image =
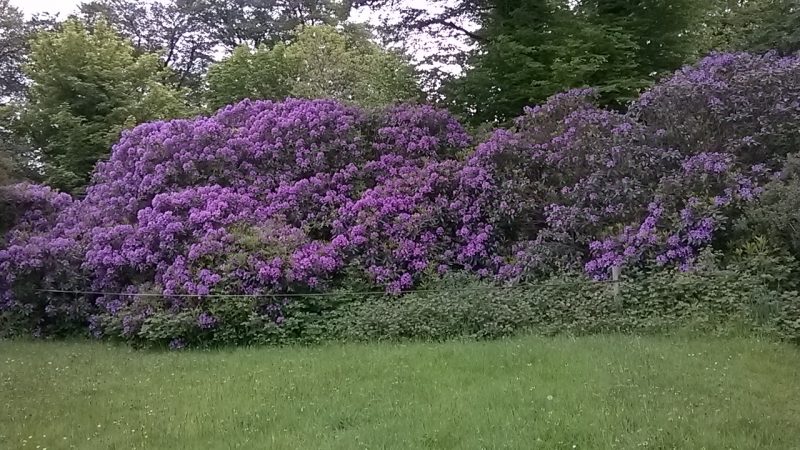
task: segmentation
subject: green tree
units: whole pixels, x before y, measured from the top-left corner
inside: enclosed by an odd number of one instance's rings
[[[181,0],[185,2],[195,3],[201,20],[207,25],[212,37],[216,42],[230,50],[242,45],[258,48],[262,45],[272,45],[289,39],[298,26],[334,25],[347,20],[354,5],[353,0]]]
[[[40,149],[48,182],[53,186],[69,191],[76,191],[86,185],[96,162],[110,153],[110,147],[117,139],[122,129],[150,120],[181,116],[187,114],[183,93],[164,84],[170,75],[156,54],[138,54],[130,43],[118,36],[105,22],[99,21],[90,32],[79,21],[69,20],[57,31],[40,33],[32,43],[26,74],[31,82],[26,103],[23,107],[20,122],[26,137],[34,148]]]
[[[520,114],[524,106],[542,101],[550,95],[568,88],[586,86],[598,88],[603,103],[621,108],[643,88],[664,73],[672,71],[692,60],[700,53],[705,35],[702,26],[713,1],[681,0],[429,0],[427,8],[412,5],[400,6],[394,14],[398,19],[382,28],[387,39],[400,44],[410,33],[420,33],[449,42],[461,42],[461,46],[446,46],[446,51],[430,56],[425,62],[433,65],[456,64],[463,68],[462,75],[443,79],[442,96],[449,105],[473,123],[504,121]],[[391,6],[390,0],[357,0],[356,5]]]
[[[508,0],[500,0],[484,19],[476,49],[467,63],[467,70],[463,76],[445,83],[443,93],[451,107],[473,123],[505,121],[520,114],[525,106],[541,102],[554,93],[573,87],[596,87],[605,101],[611,104],[622,103],[633,97],[647,82],[642,78],[636,56],[639,47],[621,27],[594,23],[575,11],[567,2]]]
[[[0,98],[16,94],[22,91],[24,86],[24,79],[21,68],[27,48],[27,27],[22,12],[18,9],[9,4],[9,0],[0,0]]]
[[[217,107],[247,98],[256,99],[279,99],[289,96],[309,98],[332,98],[365,106],[376,106],[419,98],[421,94],[416,82],[412,67],[399,56],[383,49],[369,40],[369,36],[362,29],[352,28],[341,31],[329,26],[302,27],[290,44],[279,43],[270,48],[265,46],[253,51],[246,47],[238,47],[229,58],[211,67],[208,76],[208,102],[211,107]]]
[[[89,28],[100,19],[110,24],[120,35],[130,40],[136,49],[143,53],[159,53],[164,64],[172,69],[173,73],[171,80],[176,87],[188,87],[194,90],[199,88],[204,74],[213,59],[214,48],[217,43],[211,35],[211,30],[201,19],[201,6],[198,0],[93,0],[79,5],[80,18]]]
[[[211,66],[207,75],[207,101],[209,106],[214,109],[246,98],[257,99],[281,99],[290,95],[290,76],[291,72],[286,64],[284,55],[286,46],[281,43],[272,48],[262,47],[254,51],[246,46],[237,47],[225,60]]]
[[[627,33],[637,48],[635,55],[639,77],[647,77],[673,71],[691,60],[698,53],[698,28],[705,14],[712,6],[712,1],[684,0],[579,0],[577,10],[595,24],[614,27]]]
[[[715,7],[709,16],[708,31],[708,48],[721,51],[736,50],[763,52],[775,49],[784,55],[800,51],[800,2],[796,0],[716,0]]]

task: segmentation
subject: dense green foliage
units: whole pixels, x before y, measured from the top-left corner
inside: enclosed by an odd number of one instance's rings
[[[707,333],[734,327],[800,343],[800,285],[797,281],[800,268],[792,257],[770,250],[762,241],[747,245],[736,263],[721,268],[710,254],[702,269],[689,273],[666,271],[635,273],[623,279],[616,291],[612,283],[597,283],[577,275],[545,279],[538,283],[503,287],[462,276],[450,277],[424,285],[420,291],[401,296],[345,290],[331,292],[327,295],[289,298],[284,309],[282,323],[276,324],[253,310],[252,305],[265,300],[257,297],[222,298],[215,301],[209,313],[216,320],[213,327],[201,329],[196,326],[198,315],[190,311],[175,315],[155,315],[147,319],[139,332],[126,338],[134,345],[168,344],[174,336],[183,336],[182,345],[193,346],[316,343],[334,340],[363,341],[447,340],[457,338],[482,339],[516,335],[525,332],[544,334],[621,332],[652,333],[688,328]],[[109,319],[116,322],[107,329],[123,328],[127,316],[123,314]]]
[[[212,109],[246,99],[282,99],[288,96],[303,98],[330,98],[366,106],[379,106],[419,98],[421,94],[416,85],[412,68],[400,56],[384,50],[369,40],[369,35],[355,26],[342,31],[328,26],[303,27],[288,45],[279,43],[270,48],[265,46],[252,50],[245,46],[239,47],[226,59],[212,66],[208,74],[208,102]]]
[[[410,294],[393,301],[379,298],[357,302],[346,307],[339,320],[341,337],[361,340],[448,339],[459,337],[492,338],[516,334],[523,330],[531,330],[539,333],[662,332],[686,327],[708,331],[736,325],[800,342],[800,296],[797,292],[797,266],[793,258],[766,253],[762,249],[747,257],[759,262],[738,263],[723,269],[711,266],[691,273],[665,271],[637,274],[624,278],[616,291],[613,284],[594,283],[580,277],[560,277],[529,286],[525,285],[503,288],[462,279],[446,280],[428,286],[428,291]]]
[[[711,10],[708,20],[707,32],[710,36],[709,47],[720,50],[739,50],[761,52],[776,50],[784,54],[790,54],[800,50],[800,4],[795,0],[717,0],[715,8]]]
[[[481,29],[485,39],[478,42],[478,50],[468,62],[470,67],[464,76],[445,86],[445,98],[449,100],[453,108],[476,123],[488,121],[504,121],[518,115],[525,106],[542,102],[552,94],[572,87],[595,86],[608,102],[631,98],[647,83],[637,74],[636,43],[616,25],[596,24],[576,15],[569,7],[546,0],[532,1],[506,1],[492,8]]]
[[[111,145],[117,140],[122,129],[153,119],[181,116],[187,113],[182,94],[164,84],[167,74],[157,56],[152,54],[137,54],[131,44],[120,38],[101,20],[92,30],[88,30],[78,21],[69,21],[58,31],[41,33],[33,43],[26,74],[31,83],[27,101],[22,112],[22,120],[26,135],[32,145],[41,150],[46,166],[46,174],[51,185],[67,190],[74,190],[86,185],[96,162],[109,154]]]
[[[575,5],[567,1],[541,0],[532,1],[492,0],[480,20],[480,35],[464,76],[454,80],[445,87],[445,96],[456,109],[476,123],[488,121],[504,121],[518,115],[526,105],[540,103],[556,92],[575,87],[597,87],[605,103],[621,107],[630,100],[657,75],[671,71],[686,63],[696,50],[692,20],[700,11],[699,2],[685,0],[665,2],[660,0],[621,1],[607,0],[584,0]]]

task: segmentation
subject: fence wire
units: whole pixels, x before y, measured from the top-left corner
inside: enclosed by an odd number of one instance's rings
[[[531,290],[536,288],[566,286],[593,285],[600,285],[617,286],[625,280],[568,280],[552,281],[537,283],[524,283],[503,286],[491,285],[476,287],[464,287],[460,288],[442,287],[423,289],[414,289],[395,291],[350,291],[344,290],[328,292],[294,293],[283,293],[233,294],[211,293],[203,295],[182,293],[170,294],[151,292],[143,292],[139,293],[79,290],[39,289],[35,292],[42,293],[103,296],[138,297],[176,298],[229,298],[298,297],[384,296],[389,295],[400,295],[424,293],[456,293],[495,292],[525,290]]]

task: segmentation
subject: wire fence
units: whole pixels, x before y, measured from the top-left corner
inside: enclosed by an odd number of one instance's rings
[[[549,287],[590,285],[618,287],[625,280],[567,280],[549,281],[538,283],[522,283],[510,285],[492,285],[461,287],[452,287],[446,286],[423,289],[412,289],[396,291],[377,290],[367,291],[336,290],[329,292],[291,293],[270,292],[253,294],[241,293],[223,293],[193,294],[181,293],[169,294],[153,292],[122,292],[79,290],[42,289],[35,290],[39,293],[99,296],[174,298],[252,298],[275,297],[287,298],[300,297],[336,297],[349,296],[360,297],[433,293],[461,293],[523,291]]]

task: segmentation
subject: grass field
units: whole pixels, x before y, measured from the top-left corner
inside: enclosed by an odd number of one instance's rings
[[[605,449],[609,448],[696,449],[800,449],[800,351],[792,346],[751,339],[702,339],[653,337],[596,336],[583,338],[550,338],[528,337],[493,342],[397,345],[352,345],[273,349],[269,348],[187,352],[145,352],[99,343],[0,342],[0,449],[142,449],[268,449],[420,449],[424,448]]]

